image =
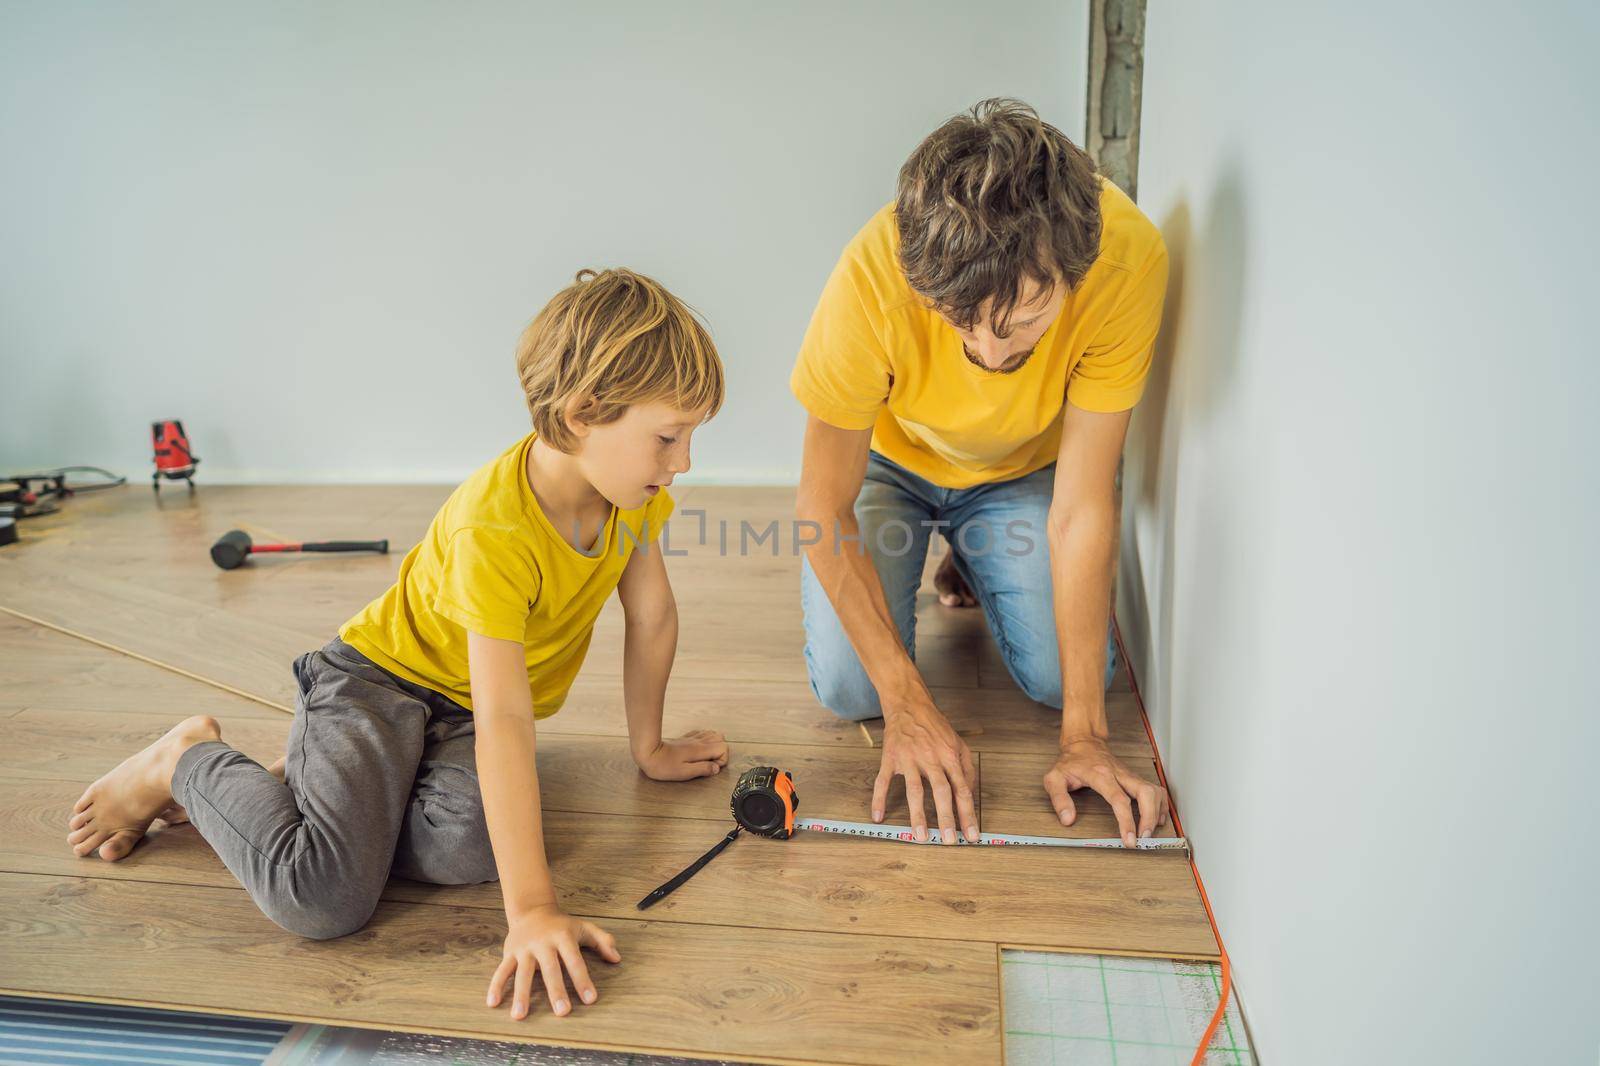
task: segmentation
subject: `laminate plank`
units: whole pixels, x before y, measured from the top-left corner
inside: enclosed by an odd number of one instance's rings
[[[1183,955],[1215,954],[1215,945],[1187,863],[1180,855],[1142,852],[920,846],[801,832],[788,842],[742,837],[695,878],[647,912],[659,919],[713,925],[751,924],[762,928],[1037,943],[1064,949],[1165,951]],[[719,838],[716,828],[680,819],[641,820],[554,812],[547,827],[547,848],[560,898],[586,913],[607,918],[628,916],[639,898],[678,872]],[[498,890],[492,885],[466,888],[484,907],[499,907]],[[391,886],[396,895],[439,890],[396,881]]]
[[[805,642],[803,630],[797,624],[792,631],[780,631],[713,604],[685,605],[680,591],[678,648],[673,670],[675,677],[779,681],[807,687],[809,683],[803,652]],[[940,687],[977,688],[977,647],[963,638],[919,637],[916,661],[927,685]],[[595,675],[621,675],[623,664],[623,627],[620,613],[614,618],[603,618],[597,622],[584,670]],[[759,620],[759,606],[745,602],[744,606]]]
[[[292,681],[286,666],[299,654],[327,642],[344,622],[386,589],[393,579],[393,564],[375,556],[359,564],[354,557],[325,556],[275,572],[214,570],[172,578],[158,588],[85,570],[45,575],[22,571],[8,574],[0,605],[281,704],[292,702]],[[784,604],[766,604],[741,596],[741,611],[679,589],[680,629],[674,676],[716,681],[732,678],[807,684],[797,586],[784,591]],[[930,686],[977,688],[979,645],[971,639],[923,635],[918,642],[918,664]],[[589,675],[621,676],[623,634],[621,610],[612,605],[599,618],[584,667]],[[362,567],[363,573],[332,573],[332,566]],[[796,601],[793,616],[784,621],[777,612],[790,610],[788,600]]]
[[[730,822],[729,799],[738,774],[752,766],[775,765],[791,771],[797,780],[807,815],[859,821],[869,819],[870,797],[880,758],[872,749],[738,743],[730,745],[730,765],[724,773],[687,782],[652,781],[636,768],[625,737],[543,733],[537,741],[537,763],[544,809]],[[119,762],[161,736],[186,713],[102,713],[27,708],[14,715],[0,757],[0,779],[74,779],[85,787]],[[265,766],[284,753],[291,722],[290,717],[230,719],[219,714],[223,740]],[[899,783],[891,791],[885,818],[903,825],[909,818]]]
[[[753,767],[770,765],[792,772],[800,802],[799,812],[806,816],[859,821],[870,820],[870,797],[880,763],[879,753],[871,749],[794,745],[731,743],[728,769],[716,775],[685,782],[653,781],[636,769],[625,739],[578,735],[547,735],[539,739],[538,770],[545,809],[639,817],[669,817],[708,820],[720,825],[731,825],[730,795],[740,773]],[[892,788],[885,812],[888,823],[907,824],[909,817],[903,790],[897,781]],[[937,825],[931,802],[926,811],[931,823]]]
[[[287,719],[286,710],[249,700],[161,668],[0,612],[0,713],[22,709],[152,713],[179,717],[194,713],[212,714],[226,721],[237,718]],[[717,728],[734,740],[867,747],[867,740],[858,725],[838,719],[817,704],[807,688],[779,683],[674,678],[669,685],[664,723],[667,735],[677,735],[694,728]],[[582,672],[563,711],[539,724],[540,733],[570,733],[627,736],[620,676]],[[289,658],[280,670],[287,683],[275,695],[290,709],[295,695]]]
[[[279,625],[260,616],[204,606],[186,598],[85,569],[74,569],[44,576],[24,571],[0,571],[0,605],[269,700],[292,706],[293,682],[289,665],[299,653],[322,644],[315,636]]]
[[[9,634],[19,654],[6,656],[0,671],[0,706],[56,707],[62,709],[147,710],[165,705],[177,713],[211,713],[223,718],[266,717],[281,712],[56,632],[0,614],[0,634]],[[674,676],[668,687],[664,724],[670,736],[695,728],[719,729],[733,741],[865,746],[868,735],[881,735],[881,721],[862,726],[839,719],[817,704],[807,685]],[[975,750],[1034,752],[1053,743],[1054,712],[1016,694],[933,688],[935,700]],[[620,677],[585,668],[578,678],[562,711],[540,724],[540,732],[627,735]],[[1148,745],[1131,696],[1112,693],[1107,702],[1114,751],[1148,758]],[[290,665],[296,649],[277,666],[254,660],[247,668],[284,708],[293,707],[294,689]],[[190,665],[210,676],[227,673],[235,663],[230,651],[217,650],[204,660],[190,659]],[[47,648],[53,659],[31,665],[27,648]]]
[[[1070,794],[1077,812],[1076,821],[1070,827],[1061,824],[1043,788],[1042,777],[1054,763],[1055,751],[1045,750],[1034,754],[985,753],[981,756],[980,789],[984,813],[984,828],[990,832],[1082,838],[1112,838],[1120,835],[1115,816],[1108,802],[1092,789],[1079,789]],[[1153,783],[1158,781],[1153,760],[1129,760],[1124,764]],[[1152,836],[1171,839],[1177,835],[1170,818]]]
[[[716,1055],[754,1060],[841,1063],[1000,1062],[999,981],[993,944],[792,932],[747,927],[717,930],[657,921],[611,920],[625,961],[620,966],[590,965],[601,999],[561,1020],[540,1009],[521,1023],[483,1005],[483,991],[498,955],[504,924],[492,911],[466,907],[383,902],[368,929],[336,941],[304,941],[272,928],[240,890],[0,873],[0,924],[8,948],[0,957],[0,984],[5,990],[140,1002],[281,1018],[391,1028],[396,1023],[430,1032],[620,1050]]]
[[[14,716],[8,724],[7,743],[0,750],[0,780],[68,778],[79,782],[79,791],[137,751],[157,739],[190,713],[214,713],[186,708],[169,714],[128,712],[120,714],[29,708]],[[218,713],[224,739],[236,749],[267,766],[283,753],[292,719],[284,714],[272,719],[253,717],[231,719]]]
[[[283,711],[224,691],[46,627],[0,612],[0,713],[13,713],[25,706],[36,711],[61,710],[119,712],[148,712],[163,708],[163,713],[210,714],[225,718],[282,718]]]
[[[864,748],[870,746],[861,725],[838,718],[818,704],[806,685],[735,678],[713,679],[682,676],[675,671],[667,686],[663,714],[663,728],[666,735],[679,735],[691,729],[704,728],[720,731],[732,742],[835,745],[846,748]],[[537,724],[540,733],[571,733],[627,736],[621,676],[591,672],[586,667],[576,680],[561,711]]]
[[[357,555],[260,558],[233,572],[217,571],[205,553],[223,525],[180,502],[177,515],[150,510],[123,522],[146,532],[141,538],[129,530],[95,540],[93,551],[75,540],[72,567],[57,568],[36,557],[25,562],[1,603],[280,703],[286,701],[289,682],[272,672],[271,657],[288,658],[326,641],[341,624],[392,583],[403,547],[387,557]],[[677,672],[684,676],[805,681],[797,555],[777,558],[722,556],[713,544],[671,564],[679,590],[681,627]],[[928,593],[919,626],[919,662],[932,686],[977,687],[982,646],[992,643],[981,623],[943,631],[938,620],[954,613],[939,606]],[[600,618],[588,665],[591,671],[621,673],[621,614],[614,604]],[[205,660],[192,625],[173,627],[169,619],[192,614],[217,645],[249,647],[257,652],[252,662]],[[237,512],[279,513],[301,522],[291,504],[300,489],[259,489],[282,500],[245,507],[237,492],[226,507],[231,525]],[[374,536],[355,520],[323,521],[345,536]],[[332,501],[319,492],[313,513],[328,515]],[[731,597],[745,609],[731,617],[726,605]]]
[[[744,836],[675,893],[646,913],[654,920],[703,925],[965,941],[1002,941],[1080,950],[1137,950],[1214,957],[1216,949],[1186,861],[1172,854],[921,846],[803,833],[786,842]],[[637,916],[636,902],[717,842],[723,827],[692,819],[585,814],[550,810],[543,828],[557,895],[567,910],[608,922]],[[30,780],[0,783],[0,810],[14,831],[3,863],[15,872],[226,887],[237,884],[192,826],[158,828],[127,858],[115,863],[74,856],[65,843],[65,818],[80,786],[70,781]],[[384,893],[388,900],[468,906],[498,913],[503,906],[498,885],[432,886],[395,879]]]
[[[211,486],[207,491],[156,496],[123,489],[84,495],[67,501],[58,513],[29,520],[22,543],[0,555],[0,565],[19,566],[41,576],[85,569],[117,574],[126,580],[156,588],[197,575],[220,575],[209,559],[209,546],[225,531],[240,527],[259,540],[376,539],[389,535],[372,527],[376,516],[393,508],[404,495],[429,491],[427,487],[395,486]],[[277,560],[253,560],[246,568],[275,572]],[[345,559],[382,560],[380,556],[349,556]],[[390,535],[395,549],[404,543]]]

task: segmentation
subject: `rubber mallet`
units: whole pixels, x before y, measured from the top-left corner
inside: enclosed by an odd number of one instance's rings
[[[210,549],[211,558],[218,567],[227,570],[239,568],[252,553],[283,552],[372,552],[388,554],[388,540],[370,541],[338,541],[295,543],[255,544],[247,533],[241,530],[232,530],[222,536]]]

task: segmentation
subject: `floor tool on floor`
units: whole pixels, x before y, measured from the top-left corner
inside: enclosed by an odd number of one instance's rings
[[[191,493],[194,489],[193,474],[200,459],[193,455],[191,444],[179,419],[157,421],[152,423],[152,437],[154,470],[152,474],[152,489],[159,493],[161,478],[186,481]]]
[[[85,492],[124,485],[126,479],[100,467],[79,465],[62,467],[47,471],[0,476],[0,516],[17,519],[52,513],[60,509],[57,501]],[[90,472],[99,476],[101,480],[83,483],[68,484],[68,474]]]
[[[0,482],[0,516],[13,520],[56,512],[59,508],[52,496],[65,493],[52,493],[48,487],[52,482],[50,475],[17,475]],[[45,483],[39,488],[35,488],[36,481]],[[64,486],[64,477],[60,480]]]
[[[82,492],[113,487],[124,484],[126,479],[102,468],[90,466],[70,466],[43,472],[0,476],[0,546],[17,543],[20,538],[19,520],[54,513],[60,510],[58,501]],[[68,484],[68,474],[85,471],[99,474],[104,480],[89,483]]]
[[[791,772],[763,765],[743,772],[737,781],[729,804],[736,824],[725,837],[691,865],[638,902],[637,909],[645,910],[678,888],[732,843],[744,831],[775,839],[788,839],[800,831],[848,835],[915,844],[943,846],[933,831],[919,841],[912,827],[815,818],[797,822],[795,815],[800,803]],[[1109,849],[1137,851],[1168,851],[1189,852],[1186,838],[1142,838],[1129,850],[1120,838],[1063,838],[1005,834],[980,833],[974,842],[958,834],[957,844],[973,846],[1030,846]]]
[[[218,567],[227,570],[240,568],[251,554],[262,553],[307,552],[372,552],[388,554],[388,539],[373,541],[343,541],[255,544],[246,532],[236,529],[225,534],[214,543],[210,550],[211,558]]]

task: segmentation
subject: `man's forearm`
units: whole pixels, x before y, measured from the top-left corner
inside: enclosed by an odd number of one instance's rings
[[[807,513],[802,509],[799,518],[815,522],[824,529],[822,541],[807,547],[807,558],[819,584],[831,603],[850,642],[880,698],[886,718],[907,700],[930,698],[923,679],[905,649],[892,616],[876,568],[859,540],[860,530],[852,510],[844,513]]]
[[[1054,608],[1063,683],[1061,741],[1089,736],[1105,739],[1109,733],[1104,704],[1104,670],[1116,518],[1114,510],[1111,506],[1082,508],[1067,515],[1052,515],[1049,537]]]
[[[535,728],[530,706],[526,713],[487,711],[475,706],[475,745],[479,781],[490,839],[499,875],[506,913],[513,918],[537,907],[555,905],[557,901],[542,837],[542,816],[535,756]]]
[[[625,621],[624,650],[624,696],[631,752],[637,762],[660,746],[662,739],[662,722],[665,692],[674,660],[678,634],[678,616],[675,607],[643,617],[628,615]]]

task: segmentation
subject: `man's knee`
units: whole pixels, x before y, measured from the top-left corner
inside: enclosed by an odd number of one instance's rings
[[[1059,652],[1052,642],[1049,646],[1013,649],[1008,661],[1009,671],[1020,689],[1032,700],[1059,709],[1063,702],[1063,685]],[[1108,688],[1119,663],[1114,639],[1108,636],[1103,679],[1103,685]]]
[[[1063,684],[1058,651],[1049,648],[1049,655],[1042,652],[1035,654],[1020,653],[1014,654],[1009,664],[1010,671],[1019,688],[1033,701],[1059,709],[1063,702]]]
[[[843,664],[836,668],[820,667],[813,663],[807,663],[811,687],[818,701],[840,718],[850,721],[864,721],[882,716],[881,705],[875,690],[859,665],[853,662],[847,665],[852,669],[845,669]]]

